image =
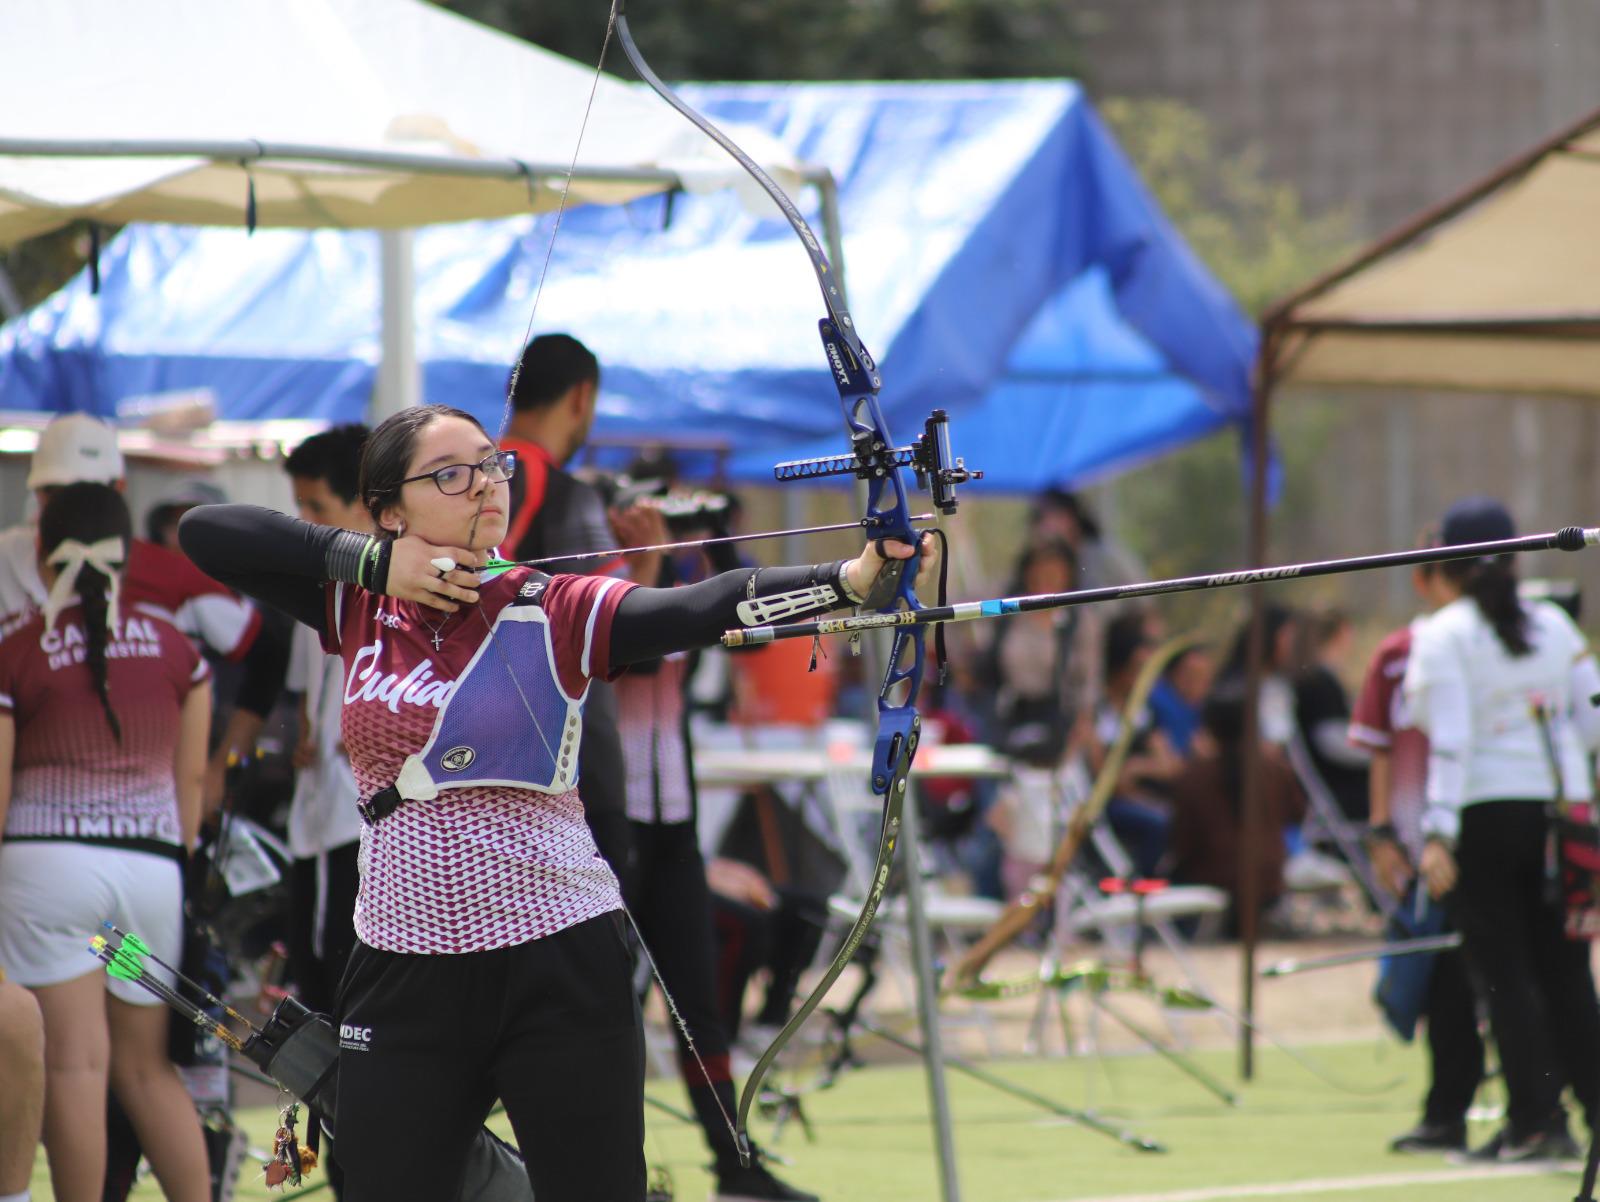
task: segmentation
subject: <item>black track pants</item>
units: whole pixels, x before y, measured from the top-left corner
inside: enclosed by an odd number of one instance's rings
[[[1467,955],[1485,990],[1509,1097],[1508,1124],[1519,1141],[1545,1129],[1560,1117],[1560,1094],[1568,1083],[1593,1121],[1600,1070],[1600,1016],[1590,964],[1591,944],[1564,938],[1560,909],[1545,899],[1546,805],[1527,801],[1485,801],[1463,807],[1458,847],[1459,879],[1452,900]]]
[[[1423,1009],[1431,1069],[1431,1081],[1424,1108],[1424,1120],[1438,1125],[1463,1123],[1485,1071],[1485,1049],[1478,1029],[1477,1002],[1462,953],[1453,949],[1437,955]]]
[[[340,1082],[337,1152],[345,1173],[345,1202],[456,1202],[466,1150],[497,1097],[504,1102],[538,1202],[641,1202],[645,1193],[642,1026],[630,979],[630,962],[617,912],[514,947],[459,955],[412,955],[378,951],[358,942],[340,989]]]

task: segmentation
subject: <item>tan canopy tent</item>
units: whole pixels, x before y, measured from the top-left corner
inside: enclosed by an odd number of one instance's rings
[[[1598,110],[1517,156],[1467,189],[1420,214],[1310,284],[1271,306],[1263,318],[1252,435],[1254,463],[1266,462],[1273,396],[1284,387],[1317,386],[1545,395],[1600,399],[1600,114]],[[1242,1005],[1247,1019],[1253,1016],[1256,873],[1242,872]],[[1262,836],[1259,760],[1252,756],[1246,769],[1244,858],[1255,861]],[[1264,564],[1269,536],[1264,472],[1252,473],[1249,558]],[[1253,589],[1249,696],[1257,697],[1263,668],[1263,594]],[[1241,1069],[1248,1078],[1252,1069],[1252,1027],[1241,1024]],[[1251,705],[1246,744],[1253,746],[1256,716]]]
[[[1343,265],[1272,307],[1264,319],[1263,380],[1269,385],[1365,386],[1600,397],[1600,110],[1508,162],[1475,186],[1418,216]]]

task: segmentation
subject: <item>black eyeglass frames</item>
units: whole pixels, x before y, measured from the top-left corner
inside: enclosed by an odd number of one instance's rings
[[[403,479],[400,485],[430,478],[443,495],[458,495],[465,492],[471,487],[474,472],[482,472],[487,480],[492,483],[507,482],[514,476],[517,464],[516,451],[499,451],[488,456],[477,464],[450,464],[430,472]]]

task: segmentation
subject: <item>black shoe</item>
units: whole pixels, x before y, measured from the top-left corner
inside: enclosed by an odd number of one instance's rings
[[[1411,1130],[1395,1138],[1390,1145],[1390,1151],[1400,1153],[1420,1153],[1466,1151],[1466,1130],[1464,1121],[1452,1123],[1437,1123],[1424,1120]]]
[[[748,1167],[736,1165],[718,1170],[716,1188],[711,1197],[711,1202],[821,1202],[818,1196],[792,1187],[775,1177],[757,1156]]]
[[[1509,1163],[1533,1161],[1560,1161],[1580,1159],[1582,1154],[1563,1123],[1559,1129],[1539,1133],[1527,1139],[1507,1144],[1500,1149],[1498,1159],[1499,1163]]]
[[[1514,1139],[1504,1127],[1481,1147],[1465,1154],[1461,1159],[1474,1163],[1512,1163],[1580,1159],[1582,1154],[1563,1124],[1560,1128],[1556,1128],[1520,1139]]]

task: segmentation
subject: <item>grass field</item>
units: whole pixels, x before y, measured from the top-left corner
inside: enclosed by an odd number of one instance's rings
[[[1578,1192],[1578,1168],[1474,1170],[1438,1159],[1387,1154],[1386,1141],[1413,1122],[1424,1075],[1417,1050],[1372,1042],[1310,1049],[1339,1085],[1318,1078],[1277,1049],[1261,1052],[1255,1081],[1238,1088],[1239,1105],[1229,1107],[1160,1059],[1149,1055],[995,1062],[991,1069],[1068,1107],[1084,1107],[1168,1146],[1165,1154],[1141,1153],[957,1074],[949,1078],[960,1194],[964,1202],[1233,1202],[1282,1197],[1304,1202],[1565,1202]],[[924,1076],[918,1063],[906,1057],[854,1071],[803,1101],[816,1141],[808,1144],[796,1124],[788,1124],[773,1150],[793,1162],[779,1173],[835,1202],[936,1202],[940,1197]],[[711,1184],[698,1131],[651,1108],[646,1152],[652,1166],[670,1171],[678,1199],[705,1199]],[[1197,1053],[1198,1063],[1230,1084],[1236,1082],[1234,1055],[1216,1051]],[[265,1108],[243,1112],[255,1147],[266,1145],[274,1115]],[[267,1192],[252,1165],[236,1196],[249,1201],[294,1196]],[[652,1081],[651,1094],[681,1108],[683,1091],[673,1082]],[[34,1183],[35,1199],[52,1199],[42,1155]],[[136,1199],[161,1197],[153,1180],[140,1185]],[[1490,1134],[1489,1124],[1475,1124],[1474,1142]],[[754,1136],[766,1141],[769,1124],[757,1123]]]

